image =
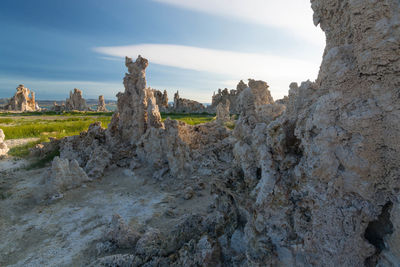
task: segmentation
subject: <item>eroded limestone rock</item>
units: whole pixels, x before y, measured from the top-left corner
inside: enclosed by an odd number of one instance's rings
[[[253,94],[255,98],[255,104],[257,107],[264,104],[271,104],[274,102],[268,89],[269,87],[266,82],[262,81],[257,81],[250,78],[248,85],[241,80],[238,84],[235,90],[230,90],[230,91],[226,88],[223,90],[219,89],[217,94],[214,93],[212,99],[212,103],[210,107],[208,107],[208,111],[212,112],[216,112],[219,103],[226,103],[228,100],[230,104],[230,114],[241,114],[240,97],[241,93],[247,88],[251,88]]]
[[[105,104],[104,96],[102,95],[100,95],[99,98],[97,107],[97,111],[100,112],[106,112],[108,111]]]
[[[4,142],[5,137],[4,133],[2,129],[0,129],[0,156],[6,155],[9,150],[7,146]]]
[[[327,44],[317,81],[291,85],[286,110],[282,115],[269,122],[264,121],[251,97],[246,97],[246,108],[235,128],[236,143],[234,152],[239,172],[233,175],[233,179],[249,190],[248,193],[232,193],[235,200],[234,208],[251,210],[251,216],[245,216],[244,242],[248,244],[246,251],[246,261],[248,265],[263,265],[271,261],[288,266],[332,265],[351,266],[369,265],[394,266],[399,265],[397,234],[398,192],[392,189],[399,188],[399,171],[395,166],[399,161],[398,153],[400,149],[399,136],[399,120],[400,101],[393,96],[397,94],[400,82],[400,53],[398,44],[400,39],[399,18],[400,7],[397,1],[352,1],[314,0],[312,6],[315,12],[314,20],[326,32]],[[271,251],[259,249],[266,244],[271,244]]]
[[[128,72],[125,76],[124,80],[125,92],[117,94],[118,100],[118,112],[113,116],[111,124],[115,127],[115,131],[111,133],[120,140],[134,145],[146,131],[147,127],[147,90],[145,69],[148,67],[148,60],[139,56],[134,63],[131,58],[126,58],[125,64],[128,69]]]
[[[112,156],[106,144],[106,130],[101,127],[101,122],[90,124],[88,131],[82,133],[78,136],[73,136],[67,137],[61,140],[59,145],[60,147],[60,157],[63,159],[76,160],[85,171],[89,177],[95,179],[100,177],[103,175],[105,168],[109,166]]]
[[[174,96],[174,100],[173,109],[174,112],[183,113],[200,113],[205,112],[205,106],[202,104],[196,101],[183,98],[179,97],[179,92],[177,91]]]
[[[162,92],[158,90],[154,89],[151,89],[151,90],[153,93],[156,100],[156,103],[160,109],[165,110],[167,107],[168,109],[168,95],[166,90],[165,90]]]
[[[82,91],[76,88],[74,90],[70,92],[70,96],[67,100],[66,98],[65,109],[68,111],[76,110],[81,111],[88,111],[89,109],[89,107],[87,105],[85,100],[82,95]]]
[[[227,99],[225,103],[221,102],[217,105],[216,112],[216,119],[218,123],[222,124],[226,122],[230,121],[230,103]]]
[[[5,107],[6,110],[15,111],[35,111],[40,110],[40,109],[38,105],[35,101],[35,93],[27,88],[26,88],[21,84],[16,88],[17,92],[15,94],[10,100],[8,104]]]
[[[232,135],[226,128],[214,123],[192,126],[168,119],[160,124],[156,103],[146,87],[145,72],[148,62],[140,57],[134,62],[130,59],[125,60],[129,73],[124,77],[125,92],[118,95],[118,110],[107,130],[99,128],[66,141],[62,154],[68,152],[84,167],[97,145],[112,154],[110,161],[122,167],[138,161],[160,174],[155,181],[164,182],[171,175],[176,183],[192,181],[196,177],[213,176],[211,191],[214,202],[210,207],[208,215],[190,215],[172,230],[149,229],[139,240],[129,256],[115,256],[117,264],[135,264],[188,266],[192,265],[259,266],[360,266],[364,265],[399,266],[399,207],[400,103],[398,99],[400,80],[400,16],[400,7],[397,0],[379,1],[357,1],[313,0],[314,20],[326,32],[327,44],[318,78],[315,82],[307,81],[299,85],[291,84],[288,98],[282,103],[274,103],[265,82],[250,80],[247,88],[240,83],[240,93],[237,98],[240,115]],[[112,257],[108,256],[103,261],[112,264]]]
[[[135,231],[128,226],[121,217],[120,215],[116,214],[114,214],[111,221],[109,226],[110,230],[106,233],[106,239],[113,243],[114,244],[119,248],[133,248],[136,244],[140,237],[140,235]]]
[[[84,170],[80,167],[78,163],[75,159],[71,160],[65,158],[55,157],[52,163],[51,170],[47,173],[46,173],[43,181],[46,193],[46,198],[51,198],[62,193],[67,190],[81,186],[85,182],[90,181],[90,180]]]

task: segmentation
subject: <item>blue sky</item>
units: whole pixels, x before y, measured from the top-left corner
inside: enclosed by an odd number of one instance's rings
[[[313,25],[309,0],[112,0],[71,0],[67,1],[51,0],[1,0],[0,8],[0,97],[11,97],[19,83],[35,91],[38,99],[65,99],[74,87],[82,89],[86,98],[95,98],[102,93],[108,99],[115,99],[116,92],[123,91],[122,79],[126,71],[123,57],[127,55],[135,58],[139,54],[149,59],[150,64],[147,70],[148,86],[162,90],[167,89],[171,99],[174,91],[179,90],[181,96],[204,102],[210,102],[212,93],[219,88],[234,88],[240,79],[254,78],[268,81],[274,99],[287,94],[289,82],[316,79],[325,41],[321,30]]]

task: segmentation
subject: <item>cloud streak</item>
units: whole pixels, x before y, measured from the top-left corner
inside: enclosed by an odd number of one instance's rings
[[[123,46],[101,47],[94,48],[95,51],[109,56],[120,57],[130,56],[135,58],[140,54],[149,59],[152,63],[174,67],[199,71],[204,71],[223,74],[228,74],[247,77],[254,76],[262,76],[266,77],[271,76],[284,78],[291,74],[297,76],[309,76],[314,74],[315,69],[315,65],[308,62],[274,55],[250,53],[245,53],[221,50],[202,48],[190,46],[163,44],[141,44],[139,45]]]
[[[275,27],[290,31],[293,34],[317,46],[322,47],[325,45],[325,39],[321,30],[313,25],[313,15],[309,0],[245,0],[157,0],[152,0],[160,3],[172,5],[177,7],[214,15],[226,17],[231,17],[245,21],[271,27]]]
[[[287,58],[280,56],[267,54],[245,53],[221,50],[210,49],[188,46],[165,44],[141,44],[139,45],[104,47],[98,47],[94,48],[95,51],[107,56],[122,57],[129,56],[135,58],[140,54],[146,58],[152,63],[173,67],[198,71],[222,74],[228,76],[228,79],[233,80],[252,78],[265,80],[270,84],[273,94],[280,97],[284,95],[287,91],[288,85],[293,81],[300,81],[316,78],[320,62],[311,62]]]

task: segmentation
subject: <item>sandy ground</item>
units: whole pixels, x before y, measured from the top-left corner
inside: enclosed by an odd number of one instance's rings
[[[27,165],[28,161],[21,159],[17,159],[13,157],[8,156],[4,156],[0,158],[0,177],[5,174],[2,172],[7,172],[21,168]],[[26,138],[22,139],[15,139],[5,140],[5,142],[8,147],[8,148],[12,148],[16,146],[23,145],[30,142],[38,140],[40,138]]]
[[[16,146],[23,145],[27,143],[39,140],[39,138],[23,138],[21,139],[15,139],[5,140],[5,144],[10,148],[12,148]]]
[[[84,266],[93,260],[99,252],[97,248],[101,244],[107,231],[113,214],[119,214],[125,222],[136,229],[156,228],[162,231],[169,229],[175,225],[180,216],[194,211],[205,214],[211,199],[208,188],[198,192],[191,200],[185,200],[182,196],[181,189],[170,189],[160,186],[160,182],[153,179],[149,170],[138,170],[134,172],[126,169],[117,168],[107,171],[103,178],[90,182],[79,188],[65,192],[62,198],[49,202],[40,199],[41,181],[43,174],[48,168],[27,171],[23,169],[0,172],[0,266]]]

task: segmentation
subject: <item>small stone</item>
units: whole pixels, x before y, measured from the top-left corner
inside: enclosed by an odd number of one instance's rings
[[[193,197],[195,193],[192,187],[187,187],[184,192],[183,198],[186,200],[188,200],[192,198],[193,198]]]

